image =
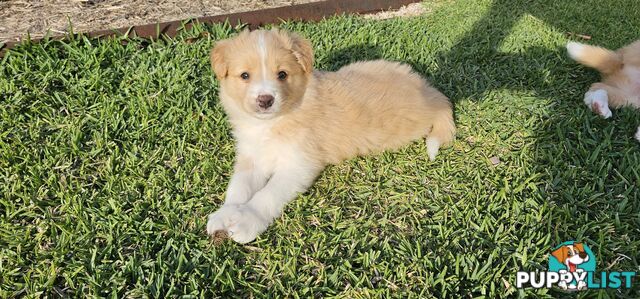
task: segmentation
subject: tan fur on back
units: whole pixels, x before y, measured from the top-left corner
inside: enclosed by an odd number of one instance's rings
[[[277,38],[288,40],[287,33],[274,30],[242,33],[238,38],[224,41],[225,52],[219,49],[212,50],[212,64],[222,86],[221,97],[234,128],[234,132],[240,144],[246,138],[265,138],[273,142],[290,144],[304,151],[305,155],[319,164],[336,163],[355,156],[389,149],[393,149],[425,136],[435,137],[442,146],[448,144],[454,139],[455,131],[451,105],[448,98],[432,87],[421,77],[404,64],[380,60],[350,64],[335,72],[314,71],[306,73],[305,60],[297,67],[293,65],[302,57],[312,56],[312,53],[298,53],[312,50],[299,41],[302,50],[290,50],[292,43],[284,43]],[[259,34],[265,34],[269,43],[267,52],[274,65],[285,64],[290,71],[289,78],[297,83],[282,86],[283,94],[291,95],[282,101],[283,110],[271,119],[261,120],[251,116],[251,107],[244,111],[240,109],[252,100],[245,100],[244,83],[226,76],[226,71],[235,76],[248,69],[255,73],[259,72],[260,64],[254,53]],[[247,134],[258,127],[267,128],[258,134]],[[221,64],[225,65],[223,70],[219,69]]]
[[[309,84],[307,101],[294,113],[284,118],[273,130],[284,137],[290,132],[301,131],[301,136],[294,137],[308,140],[305,144],[308,151],[323,161],[329,163],[336,163],[354,156],[398,147],[418,138],[428,135],[434,123],[446,119],[452,119],[451,107],[446,97],[434,89],[429,87],[424,80],[407,66],[402,64],[384,61],[358,62],[334,72],[315,72]],[[443,143],[449,143],[453,137],[454,131],[452,125],[448,135],[442,136]]]

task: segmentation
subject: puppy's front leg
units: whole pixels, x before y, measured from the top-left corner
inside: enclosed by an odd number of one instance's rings
[[[253,160],[249,157],[239,154],[236,162],[234,166],[234,171],[228,185],[224,205],[235,204],[243,204],[249,201],[257,191],[265,186],[268,176],[259,172],[255,167]]]
[[[227,189],[225,201],[222,207],[215,212],[209,215],[207,226],[207,233],[211,235],[218,231],[225,230],[228,224],[230,219],[237,209],[237,206],[247,203],[259,189],[263,188],[268,178],[267,175],[257,170],[252,159],[246,156],[239,154],[234,166],[234,170]]]
[[[279,216],[287,203],[296,197],[298,193],[306,190],[313,182],[318,173],[321,171],[321,167],[308,163],[287,163],[286,166],[277,167],[273,175],[264,188],[257,192],[247,204],[229,207],[227,217],[224,222],[226,230],[232,239],[239,243],[247,243],[253,240],[269,226],[273,219]]]

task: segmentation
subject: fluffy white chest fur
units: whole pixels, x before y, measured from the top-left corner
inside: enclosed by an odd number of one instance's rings
[[[285,141],[272,131],[273,126],[273,122],[264,122],[253,122],[249,124],[239,124],[234,132],[237,144],[236,145],[238,154],[246,157],[252,161],[256,170],[269,177],[273,174],[277,166],[286,167],[294,161],[298,161],[303,157],[297,157],[302,152],[295,143]]]

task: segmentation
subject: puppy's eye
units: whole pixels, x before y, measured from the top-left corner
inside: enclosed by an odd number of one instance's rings
[[[285,71],[280,71],[278,74],[278,79],[281,80],[281,81],[286,79],[288,75]]]
[[[244,80],[248,80],[250,76],[249,75],[247,72],[244,72],[241,74],[241,78]]]

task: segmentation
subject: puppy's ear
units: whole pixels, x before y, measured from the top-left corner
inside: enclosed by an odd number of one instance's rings
[[[219,80],[223,79],[227,76],[228,72],[228,67],[225,60],[225,53],[227,49],[228,45],[228,41],[220,41],[215,44],[213,49],[211,50],[210,55],[211,66],[216,76]]]
[[[582,243],[575,243],[574,246],[579,252],[585,252],[584,247]]]
[[[312,45],[310,41],[296,34],[292,34],[291,38],[293,44],[292,49],[298,61],[302,66],[306,73],[311,73],[313,69],[313,49]]]
[[[568,254],[567,252],[568,250],[566,246],[562,246],[551,253],[560,263],[564,264],[564,262],[566,259]]]

